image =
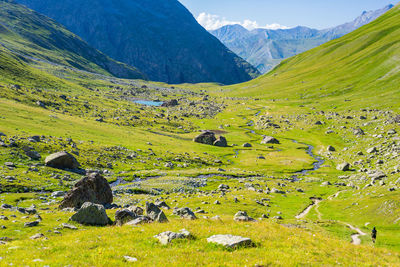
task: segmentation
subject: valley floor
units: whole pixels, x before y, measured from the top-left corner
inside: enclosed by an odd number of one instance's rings
[[[6,83],[2,85],[0,104],[0,161],[0,204],[9,204],[15,207],[34,207],[42,219],[37,227],[24,227],[24,223],[37,219],[37,215],[24,214],[14,209],[0,209],[1,265],[46,266],[116,266],[128,264],[128,256],[137,259],[136,265],[165,266],[266,266],[329,265],[364,266],[368,265],[395,266],[400,262],[400,206],[399,197],[400,169],[398,162],[400,147],[399,126],[396,115],[397,109],[337,108],[328,105],[248,97],[234,98],[225,96],[223,89],[215,85],[174,86],[136,81],[74,76],[68,70],[51,70],[74,84],[71,88],[59,90],[39,90],[32,86],[14,87]],[[146,202],[164,201],[171,207],[188,207],[196,212],[197,220],[181,219],[170,210],[164,210],[170,223],[154,223],[138,226],[89,227],[69,222],[72,213],[57,209],[62,197],[51,197],[53,191],[68,191],[83,175],[44,166],[44,157],[57,151],[68,151],[76,157],[83,169],[100,170],[112,186],[115,204],[119,207],[144,206]],[[208,244],[206,238],[216,234],[229,234],[252,238],[254,246],[235,250]],[[201,130],[210,130],[227,138],[229,147],[218,147],[192,142]],[[191,232],[194,239],[174,241],[164,247],[153,236],[165,231],[177,231],[184,228]],[[166,100],[177,99],[180,105],[170,107],[138,105],[135,100]],[[246,211],[256,222],[237,222],[232,219],[238,211]],[[265,135],[277,138],[280,144],[261,144]],[[370,234],[373,227],[378,229],[377,242],[373,245]],[[41,159],[34,160],[28,156],[27,151],[39,152]],[[62,223],[74,224],[78,230],[62,228]],[[113,220],[116,209],[107,209],[107,214]],[[350,164],[349,170],[336,168],[346,162]],[[39,233],[45,236],[34,240],[29,238]],[[227,190],[220,190],[220,184],[229,186]],[[39,141],[32,140],[32,136],[39,136]]]

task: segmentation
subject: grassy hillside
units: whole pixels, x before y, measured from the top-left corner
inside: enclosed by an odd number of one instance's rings
[[[67,30],[62,26],[49,18],[42,15],[14,2],[0,1],[0,45],[7,48],[15,54],[29,61],[43,61],[55,64],[59,64],[76,68],[82,70],[104,74],[112,75],[123,78],[145,78],[138,70],[123,63],[117,62],[91,47],[77,36]]]
[[[227,88],[225,92],[238,96],[252,96],[270,99],[274,98],[281,101],[295,100],[301,103],[312,103],[317,106],[327,105],[331,107],[336,106],[345,108],[349,106],[380,107],[398,106],[400,67],[400,8],[398,5],[375,21],[339,39],[332,41],[314,49],[289,59],[282,63],[271,72],[259,78],[239,86]],[[344,99],[353,101],[344,103]]]

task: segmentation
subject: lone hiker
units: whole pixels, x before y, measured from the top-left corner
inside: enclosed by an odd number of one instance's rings
[[[371,234],[372,240],[374,244],[376,241],[377,235],[377,231],[375,227],[374,227]]]

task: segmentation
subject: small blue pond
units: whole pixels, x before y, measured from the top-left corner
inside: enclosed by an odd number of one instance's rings
[[[159,101],[142,100],[141,100],[137,100],[133,102],[143,105],[150,106],[160,106],[164,103]]]

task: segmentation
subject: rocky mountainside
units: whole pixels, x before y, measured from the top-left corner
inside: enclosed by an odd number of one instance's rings
[[[72,67],[82,70],[115,76],[123,78],[145,78],[139,71],[132,67],[112,59],[93,48],[77,36],[67,30],[61,25],[51,19],[29,9],[21,5],[7,1],[0,1],[0,44],[13,54],[26,59],[24,60],[39,60]]]
[[[358,28],[371,22],[392,8],[394,5],[388,5],[382,9],[366,12],[351,22],[328,29],[318,30],[300,26],[295,28],[279,30],[257,29],[250,31],[239,25],[228,25],[210,32],[225,44],[229,48],[243,58],[258,68],[260,72],[265,73],[271,69],[284,59],[298,54],[318,46],[331,40],[338,38],[355,30]]]
[[[21,3],[58,21],[93,46],[111,57],[136,67],[148,76],[151,80],[172,83],[182,83],[217,82],[225,84],[231,84],[247,81],[259,74],[255,68],[229,50],[217,39],[200,26],[189,11],[176,0],[155,0],[151,1],[133,0],[110,1],[94,0],[81,1],[73,0],[54,1],[50,0],[17,0]]]

